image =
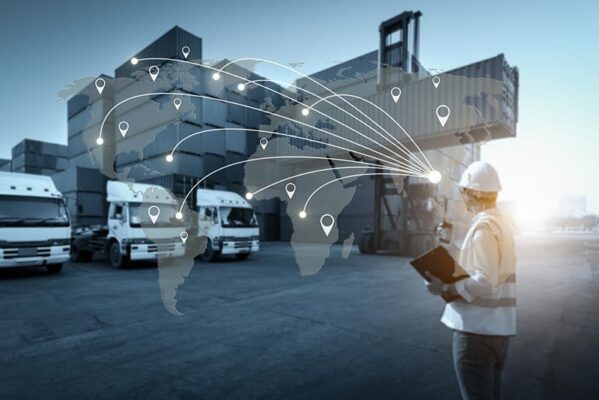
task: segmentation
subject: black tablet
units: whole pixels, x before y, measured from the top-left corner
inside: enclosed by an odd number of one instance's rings
[[[420,274],[425,280],[429,280],[425,273],[428,272],[441,280],[445,283],[452,283],[469,276],[455,261],[446,249],[442,246],[438,246],[432,250],[410,261],[410,263]]]

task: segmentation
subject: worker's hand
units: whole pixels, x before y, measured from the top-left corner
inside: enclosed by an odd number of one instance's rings
[[[443,291],[444,284],[443,281],[426,271],[426,275],[429,280],[430,281],[425,281],[425,284],[429,292],[434,295],[441,295]]]

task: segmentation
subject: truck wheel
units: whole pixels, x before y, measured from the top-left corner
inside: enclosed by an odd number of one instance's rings
[[[368,232],[363,234],[359,242],[359,251],[363,254],[375,254],[377,250],[375,244],[375,236],[373,232]]]
[[[246,252],[248,253],[239,253],[235,255],[238,260],[245,260],[250,256],[250,252]]]
[[[52,264],[46,266],[48,273],[58,273],[62,270],[63,264]]]
[[[205,251],[201,256],[202,261],[207,262],[211,262],[215,260],[216,258],[216,254],[212,247],[212,242],[208,238]]]
[[[109,256],[109,261],[112,267],[117,268],[115,269],[120,269],[124,267],[126,263],[125,256],[121,252],[119,242],[115,241],[111,244],[108,256]]]
[[[71,246],[71,259],[76,262],[87,262],[91,260],[93,256],[93,253],[89,251],[80,249],[76,246],[72,245],[74,246]]]

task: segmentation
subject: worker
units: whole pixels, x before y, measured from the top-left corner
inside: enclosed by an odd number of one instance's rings
[[[496,201],[501,185],[497,171],[487,162],[478,161],[471,164],[465,171],[459,183],[460,189],[468,210],[473,216],[469,229],[459,249],[458,264],[468,273],[468,277],[448,285],[429,274],[430,281],[426,281],[427,289],[433,294],[456,299],[446,304],[441,322],[453,330],[453,361],[461,395],[464,400],[485,399],[501,399],[501,375],[506,359],[510,337],[516,335],[516,308],[515,277],[516,257],[509,219],[503,216],[496,207]]]

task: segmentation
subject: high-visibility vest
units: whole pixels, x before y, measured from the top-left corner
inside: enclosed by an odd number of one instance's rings
[[[463,243],[458,262],[466,271],[472,275],[481,267],[473,264],[474,258],[479,259],[493,251],[497,251],[497,280],[494,290],[490,290],[483,294],[470,299],[458,299],[446,305],[441,321],[450,328],[466,332],[491,335],[516,335],[516,277],[515,273],[516,259],[514,243],[507,222],[496,209],[482,211],[475,217]],[[473,244],[473,240],[477,231],[483,229],[493,234],[496,248],[476,248]]]

